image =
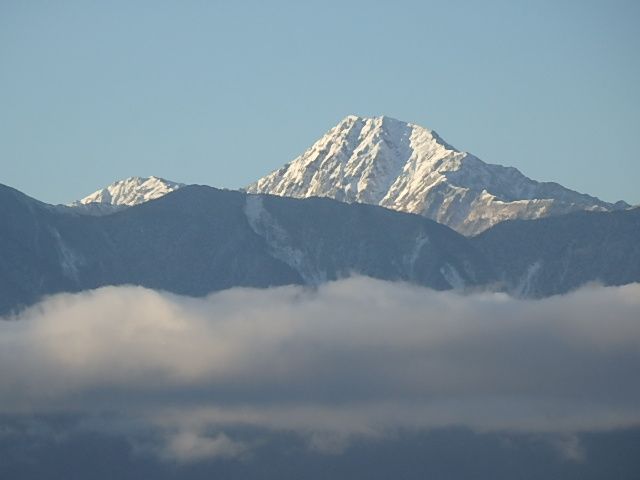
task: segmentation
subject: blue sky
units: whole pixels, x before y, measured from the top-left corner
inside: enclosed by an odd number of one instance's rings
[[[0,181],[53,204],[68,202],[122,177],[156,175],[178,181],[232,188],[243,186],[294,158],[347,114],[387,115],[433,128],[450,143],[489,162],[515,166],[534,179],[554,181],[610,201],[620,199],[640,204],[640,165],[637,144],[640,121],[640,3],[632,1],[480,2],[374,1],[358,2],[72,1],[6,1],[0,1]]]

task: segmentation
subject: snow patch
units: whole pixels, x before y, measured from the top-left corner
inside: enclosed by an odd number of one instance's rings
[[[441,273],[449,285],[455,290],[465,290],[466,284],[464,280],[455,267],[448,263],[445,263],[440,269]]]
[[[56,240],[59,259],[63,274],[67,277],[75,281],[78,281],[79,268],[84,264],[84,258],[66,245],[58,231],[52,228],[52,233]]]
[[[247,195],[244,208],[244,212],[248,222],[253,231],[265,239],[273,257],[279,259],[299,273],[305,283],[313,285],[318,285],[327,281],[326,272],[319,271],[313,268],[307,259],[305,253],[301,250],[291,245],[291,240],[285,229],[280,226],[276,220],[265,208],[263,202],[263,198],[259,195]]]
[[[421,254],[423,247],[429,244],[429,237],[424,232],[420,232],[420,234],[416,237],[415,244],[411,252],[404,258],[406,267],[410,273],[410,277],[414,279],[416,278],[415,271],[415,265]]]
[[[539,260],[529,265],[529,266],[524,274],[513,291],[513,295],[517,297],[527,297],[533,293],[535,285],[534,281],[542,266],[542,262]]]

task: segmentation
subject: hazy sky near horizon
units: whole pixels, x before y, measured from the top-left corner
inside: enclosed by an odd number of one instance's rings
[[[0,181],[46,202],[66,204],[122,177],[156,175],[177,181],[231,188],[242,187],[296,157],[347,114],[387,115],[435,129],[448,142],[489,162],[514,166],[533,179],[558,182],[609,201],[640,203],[640,165],[637,150],[640,98],[640,3],[633,1],[490,1],[484,2],[370,1],[276,2],[186,1],[62,1],[0,1]]]

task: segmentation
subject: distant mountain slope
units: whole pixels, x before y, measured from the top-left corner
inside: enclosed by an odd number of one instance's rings
[[[378,278],[408,281],[438,289],[474,287],[492,282],[497,276],[467,239],[446,227],[424,218],[366,205],[350,205],[327,199],[300,200],[280,197],[248,195],[237,191],[222,191],[210,187],[188,186],[154,200],[105,216],[78,215],[69,210],[61,211],[30,198],[11,188],[0,186],[0,221],[4,227],[0,232],[0,313],[37,301],[43,295],[64,291],[78,291],[106,285],[133,284],[190,295],[200,295],[235,286],[262,287],[287,284],[313,284],[355,274],[362,274]]]
[[[29,197],[14,189],[0,185],[0,260],[0,313],[4,313],[17,306],[33,303],[44,293],[75,290],[75,285],[71,278],[71,272],[66,271],[64,265],[64,249],[59,249],[58,238],[55,230],[50,227],[53,218],[57,216],[51,207]]]
[[[540,297],[567,292],[589,282],[596,282],[608,285],[620,285],[640,281],[640,207],[624,211],[610,212],[577,212],[557,217],[552,217],[531,221],[515,220],[502,223],[471,239],[472,243],[486,255],[488,260],[501,274],[503,283],[513,294],[531,297]]]
[[[434,131],[387,117],[371,118],[348,116],[296,159],[247,187],[249,193],[265,193],[298,198],[316,196],[328,197],[347,202],[356,202],[380,205],[391,209],[422,215],[447,225],[465,235],[476,234],[504,220],[537,218],[580,210],[613,210],[629,207],[626,203],[611,204],[590,196],[567,189],[556,183],[540,183],[528,178],[514,168],[488,164],[468,153],[458,151],[439,137]]]

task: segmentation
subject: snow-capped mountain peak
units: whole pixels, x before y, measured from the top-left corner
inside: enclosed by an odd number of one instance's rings
[[[149,177],[132,177],[117,181],[108,186],[93,193],[78,201],[71,203],[74,207],[93,204],[103,204],[115,206],[131,206],[146,202],[160,197],[185,185],[158,177],[151,176]]]
[[[420,159],[423,163],[433,164],[442,158],[459,153],[431,130],[384,116],[368,118],[350,115],[329,131],[302,155],[280,170],[260,180],[248,188],[250,192],[266,192],[280,195],[300,197],[309,196],[329,196],[346,202],[380,203],[418,150],[421,154]]]
[[[488,164],[468,153],[459,151],[445,141],[433,130],[384,116],[371,118],[349,115],[330,130],[299,157],[249,186],[246,190],[251,193],[265,193],[296,197],[324,196],[343,201],[376,204],[396,210],[419,214],[446,224],[464,234],[475,234],[501,221],[514,218],[534,218],[577,210],[609,210],[625,207],[625,203],[614,205],[568,189],[554,183],[540,183],[528,178],[514,168]]]

